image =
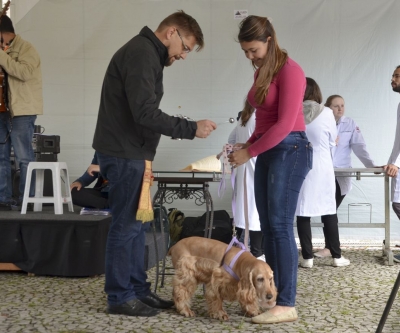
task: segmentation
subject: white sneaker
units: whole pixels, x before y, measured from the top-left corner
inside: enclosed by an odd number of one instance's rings
[[[350,265],[350,260],[346,259],[346,258],[342,256],[339,258],[333,258],[333,261],[332,266],[337,267],[347,266]]]
[[[258,257],[257,258],[257,259],[265,262],[265,255],[264,254]]]
[[[327,257],[331,256],[331,253],[329,249],[325,248],[321,250],[314,253],[314,256],[317,257],[324,258],[322,257]]]
[[[303,259],[301,256],[300,261],[300,266],[304,268],[312,268],[313,266],[313,259]]]
[[[398,263],[400,263],[400,254],[397,254],[393,256],[393,260]]]

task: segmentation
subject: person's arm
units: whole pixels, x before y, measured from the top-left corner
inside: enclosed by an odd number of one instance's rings
[[[122,66],[121,74],[122,79],[125,83],[125,91],[133,118],[136,123],[156,133],[176,138],[191,139],[195,138],[198,123],[177,117],[170,116],[159,109],[159,103],[160,97],[156,95],[156,86],[158,78],[163,75],[159,57],[153,52],[143,49],[138,49],[133,51],[125,57],[125,62]]]
[[[397,115],[397,119],[398,119],[396,127],[395,138],[391,154],[388,161],[388,164],[384,166],[383,167],[387,174],[391,177],[395,177],[397,176],[400,165],[400,120],[399,122],[400,116],[400,103],[398,106]]]
[[[100,166],[97,164],[92,164],[88,167],[87,172],[90,176],[97,176],[100,171]]]
[[[336,123],[334,116],[332,112],[330,112],[330,116],[331,120],[329,123],[329,142],[330,148],[335,147],[337,144],[337,139],[338,135]]]
[[[391,164],[396,165],[399,169],[400,165],[400,104],[399,102],[397,113],[397,119],[398,119],[396,127],[395,138],[391,154],[388,161],[388,165]]]
[[[32,45],[27,42],[25,43],[19,52],[18,57],[13,59],[4,51],[0,50],[0,66],[3,67],[7,74],[17,78],[22,81],[26,81],[32,78],[36,69],[40,66],[40,58],[37,52]],[[11,49],[10,52],[16,52]]]
[[[278,117],[277,122],[262,135],[258,140],[253,143],[254,135],[247,141],[253,144],[251,144],[248,150],[250,155],[254,157],[272,148],[282,141],[292,130],[297,119],[298,115],[299,106],[302,105],[305,89],[305,78],[304,73],[299,67],[291,65],[285,65],[279,73],[278,72],[279,78],[278,89],[279,93],[278,100]]]
[[[365,141],[361,132],[361,131],[355,122],[354,123],[354,124],[352,136],[350,141],[350,145],[354,153],[364,165],[366,168],[370,168],[375,167],[375,164],[369,154],[367,150]]]
[[[78,183],[83,187],[89,186],[90,184],[98,178],[99,166],[98,164],[92,164],[91,164],[81,177],[74,181],[71,185],[71,190],[73,184]],[[96,156],[96,154],[94,158],[93,157],[92,163],[93,163],[93,161],[97,161],[97,159],[95,160]]]

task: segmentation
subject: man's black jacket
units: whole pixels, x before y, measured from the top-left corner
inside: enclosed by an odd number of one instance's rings
[[[168,58],[168,50],[148,27],[144,27],[139,34],[128,42],[115,53],[107,69],[103,83],[99,112],[93,143],[93,148],[101,153],[122,158],[129,158],[139,160],[153,160],[162,134],[176,138],[194,139],[197,127],[196,122],[192,122],[165,114],[159,108],[160,102],[163,95],[163,71],[165,62]]]

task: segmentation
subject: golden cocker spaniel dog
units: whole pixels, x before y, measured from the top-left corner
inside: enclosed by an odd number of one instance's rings
[[[233,301],[237,299],[246,316],[257,316],[260,312],[260,307],[269,308],[275,305],[277,293],[273,278],[273,273],[268,264],[255,258],[252,254],[247,251],[243,252],[234,264],[232,268],[238,280],[224,269],[221,264],[229,265],[241,248],[233,247],[225,254],[228,245],[215,240],[201,237],[189,237],[180,241],[169,250],[175,270],[175,275],[173,281],[173,296],[178,313],[191,318],[194,314],[190,307],[192,297],[198,284],[205,283],[205,295],[210,317],[222,320],[228,320],[228,316],[223,307],[223,300]]]

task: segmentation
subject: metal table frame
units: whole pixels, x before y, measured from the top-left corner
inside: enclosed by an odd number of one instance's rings
[[[382,177],[384,180],[384,202],[385,216],[384,223],[339,223],[339,227],[367,228],[385,228],[385,238],[383,242],[383,256],[388,256],[388,265],[393,265],[393,254],[390,248],[390,208],[389,210],[390,203],[389,180],[389,176],[383,170],[383,168],[335,168],[335,177],[355,177],[358,181],[365,177]],[[319,227],[323,226],[323,223],[311,223],[311,227]],[[375,174],[378,172],[380,174]]]
[[[165,244],[165,238],[163,221],[161,208],[164,203],[171,204],[176,200],[193,200],[197,206],[206,205],[206,224],[204,237],[211,238],[213,223],[213,218],[214,210],[212,198],[209,189],[209,182],[219,182],[221,179],[221,172],[198,172],[192,171],[188,172],[170,171],[153,171],[154,181],[158,182],[158,188],[153,198],[153,207],[159,204],[159,219],[161,226],[162,243],[161,245],[165,250],[169,244]],[[159,246],[156,240],[156,231],[155,224],[152,223],[154,237],[156,261],[156,277],[154,290],[157,290],[159,275],[162,275],[161,286],[164,287],[164,277],[171,274],[165,272],[165,256],[162,261],[162,271],[160,274],[159,261]]]

